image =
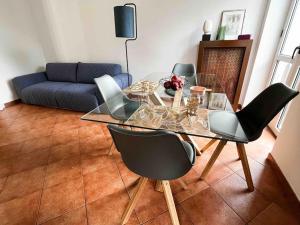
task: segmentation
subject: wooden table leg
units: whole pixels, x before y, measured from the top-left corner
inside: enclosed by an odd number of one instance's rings
[[[189,136],[185,134],[180,134],[180,135],[184,141],[191,142],[193,144],[196,151],[196,155],[199,156],[201,155],[201,152],[199,147],[197,143]]]
[[[208,173],[213,165],[220,154],[222,150],[227,142],[228,141],[221,140],[213,153],[209,161],[205,167],[201,175],[201,179],[205,178],[205,177]]]
[[[244,144],[242,143],[236,143],[238,152],[239,152],[239,156],[241,160],[243,168],[243,169],[245,176],[249,191],[254,191],[254,187],[253,183],[250,169],[247,157],[245,150]]]

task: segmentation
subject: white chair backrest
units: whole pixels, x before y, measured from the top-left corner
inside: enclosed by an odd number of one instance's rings
[[[118,84],[115,81],[110,75],[104,75],[102,76],[94,79],[94,80],[99,89],[100,92],[105,102],[111,98],[121,93],[122,93],[122,91]]]

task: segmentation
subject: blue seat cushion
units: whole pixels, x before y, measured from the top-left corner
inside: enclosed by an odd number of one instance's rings
[[[124,73],[120,73],[122,74],[119,74],[113,77],[113,78],[120,87],[122,89],[126,88],[131,85],[132,81],[132,76],[130,74]],[[129,84],[128,82],[129,80]]]
[[[90,111],[95,108],[100,104],[104,102],[97,87],[95,84],[74,83],[67,86],[62,89],[57,90],[55,94],[57,105],[60,108],[64,108],[73,110],[78,111],[86,112]]]
[[[22,90],[22,99],[23,103],[40,105],[44,106],[57,107],[56,97],[55,96],[55,92],[61,89],[63,89],[70,85],[72,83],[66,82],[61,82],[45,81],[27,87]]]
[[[46,68],[46,74],[48,78],[49,81],[53,81],[70,82],[76,82],[77,63],[47,63]]]
[[[94,78],[96,78],[106,74],[113,76],[114,76],[121,73],[121,67],[119,64],[99,63],[78,63],[77,76],[77,82],[82,83],[90,83],[90,84],[94,83]]]
[[[67,82],[60,82],[47,81],[38,83],[25,88],[22,91],[22,100],[24,103],[31,104],[61,108],[74,110],[76,111],[87,112],[93,109],[103,102],[102,98],[95,84],[83,84]]]

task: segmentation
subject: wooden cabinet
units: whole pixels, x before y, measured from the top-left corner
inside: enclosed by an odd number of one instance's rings
[[[199,82],[201,79],[201,74],[215,74],[220,84],[225,91],[227,95],[229,100],[233,106],[233,109],[236,110],[238,106],[240,95],[243,84],[244,78],[248,63],[252,44],[252,40],[220,40],[218,41],[201,41],[199,47],[197,69],[197,73],[200,73],[197,78]]]

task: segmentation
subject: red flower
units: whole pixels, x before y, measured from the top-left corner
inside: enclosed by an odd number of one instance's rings
[[[166,89],[170,89],[171,87],[171,81],[166,81],[164,84],[164,86]]]

